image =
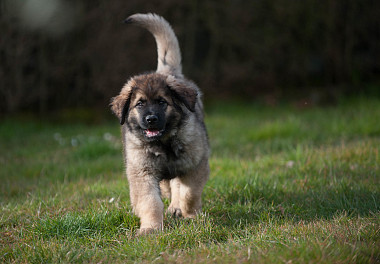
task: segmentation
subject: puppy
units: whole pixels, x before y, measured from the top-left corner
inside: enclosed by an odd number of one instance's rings
[[[183,77],[181,66],[181,56],[178,41],[169,23],[163,18],[154,14],[135,14],[125,19],[126,23],[141,26],[151,32],[155,38],[158,52],[158,64],[156,72],[138,75],[130,78],[121,90],[120,94],[112,98],[111,107],[112,111],[120,120],[126,170],[129,183],[130,197],[134,213],[140,218],[141,224],[138,234],[145,234],[163,229],[163,217],[164,205],[161,199],[161,195],[172,200],[167,211],[175,216],[182,216],[188,218],[194,218],[201,210],[201,195],[205,184],[209,177],[209,165],[208,160],[210,150],[206,128],[204,123],[203,106],[201,99],[201,93],[197,85]]]

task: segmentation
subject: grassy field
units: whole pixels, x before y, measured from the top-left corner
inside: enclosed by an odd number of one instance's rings
[[[0,262],[21,263],[128,263],[132,262],[147,263],[214,263],[380,263],[380,101],[375,99],[358,99],[345,102],[333,107],[314,107],[299,109],[288,106],[274,107],[218,103],[207,108],[206,121],[213,151],[211,159],[211,177],[205,188],[203,197],[204,211],[195,221],[165,217],[163,233],[143,237],[135,237],[140,221],[132,214],[129,202],[127,181],[123,169],[119,126],[116,118],[97,124],[87,124],[74,117],[45,122],[29,117],[8,118],[0,121]]]

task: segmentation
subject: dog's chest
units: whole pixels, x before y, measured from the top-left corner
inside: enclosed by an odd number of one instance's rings
[[[173,164],[180,163],[183,161],[182,160],[186,159],[186,152],[181,144],[177,143],[178,144],[153,144],[149,145],[144,149],[146,150],[146,154],[153,163],[168,164],[168,163]]]
[[[162,178],[168,179],[180,176],[185,174],[193,167],[193,163],[188,152],[187,148],[178,142],[173,143],[175,144],[163,145],[155,145],[153,144],[146,148],[148,160],[160,173]]]

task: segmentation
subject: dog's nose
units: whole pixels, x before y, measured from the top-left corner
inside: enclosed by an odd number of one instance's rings
[[[154,124],[158,121],[158,117],[155,115],[148,115],[147,117],[146,115],[146,120],[148,124]]]

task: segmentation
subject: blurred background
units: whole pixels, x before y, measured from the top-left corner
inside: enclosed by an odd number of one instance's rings
[[[163,16],[171,23],[179,39],[183,57],[183,67],[185,75],[196,82],[204,92],[206,102],[228,99],[263,102],[270,105],[275,105],[284,101],[299,105],[333,104],[343,97],[358,96],[380,96],[380,0],[314,0],[292,1],[268,0],[222,0],[218,1],[184,0],[147,1],[133,0],[0,0],[0,115],[24,112],[33,112],[41,114],[52,113],[66,109],[93,108],[109,112],[110,97],[116,96],[129,76],[156,69],[156,46],[153,38],[146,30],[121,23],[125,18],[134,13],[154,12]]]

